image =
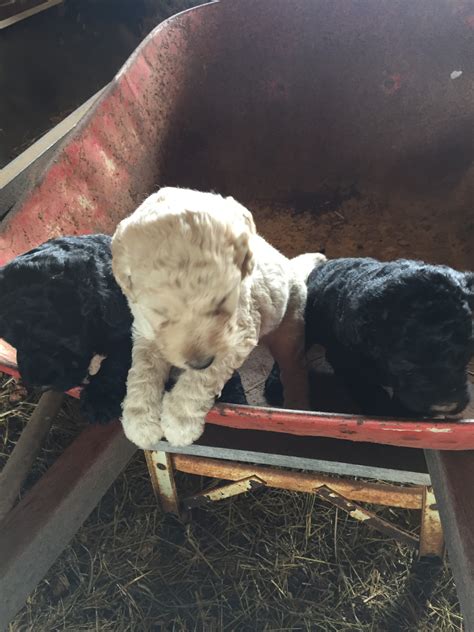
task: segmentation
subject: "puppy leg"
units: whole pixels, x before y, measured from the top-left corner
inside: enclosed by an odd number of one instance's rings
[[[179,378],[172,391],[164,395],[161,423],[166,438],[173,446],[183,446],[190,445],[200,437],[204,431],[205,417],[214,404],[216,397],[220,396],[226,383],[231,377],[234,371],[242,365],[251,350],[251,348],[241,355],[232,354],[232,365],[226,364],[230,358],[226,357],[225,361],[218,361],[207,369],[200,371],[186,370]]]
[[[265,337],[263,341],[268,347],[280,370],[280,378],[283,385],[284,401],[285,408],[309,410],[309,391],[307,367],[305,355],[305,344],[304,311],[307,292],[305,282],[296,278],[291,289],[286,313],[279,327]]]
[[[151,342],[142,337],[137,337],[134,341],[132,356],[132,365],[127,377],[127,394],[123,403],[122,424],[126,437],[141,449],[153,449],[156,444],[162,438],[163,433],[160,421],[163,395],[165,384],[169,374],[170,366],[165,362],[156,346]]]
[[[216,403],[227,403],[239,405],[248,405],[247,399],[240,375],[237,371],[236,371],[224,386],[220,396],[219,396]]]
[[[273,406],[280,407],[284,405],[283,386],[280,377],[280,370],[278,364],[275,362],[269,374],[266,379],[264,387],[264,395],[267,403]]]
[[[89,384],[83,388],[81,395],[81,411],[91,423],[106,423],[121,416],[121,406],[126,394],[126,382],[131,360],[131,349],[132,345],[131,340],[121,344],[117,343],[113,351],[103,360],[98,372],[89,378]]]
[[[276,362],[265,384],[265,393],[267,400],[273,405],[283,405],[288,408],[310,409],[308,376],[305,352],[305,331],[304,314],[307,296],[307,289],[306,284],[308,277],[314,268],[324,264],[327,260],[323,253],[306,253],[289,260],[294,280],[290,293],[287,311],[279,327],[268,335],[264,341],[269,348]]]

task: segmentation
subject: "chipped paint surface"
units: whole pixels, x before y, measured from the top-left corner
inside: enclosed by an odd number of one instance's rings
[[[390,432],[423,432],[423,428],[417,428],[409,427],[407,423],[407,427],[394,427],[390,426],[385,429],[392,431]],[[449,433],[449,428],[448,431]]]
[[[113,159],[110,157],[102,150],[100,153],[102,157],[102,159],[107,170],[110,175],[114,175],[115,174],[117,170],[117,166]]]
[[[444,546],[444,539],[440,516],[438,512],[438,508],[432,487],[425,487],[423,495],[423,503],[421,515],[420,547],[419,554],[422,557],[442,557]]]
[[[161,504],[164,511],[179,516],[179,502],[174,477],[174,470],[171,458],[169,454],[163,452],[153,451],[144,451],[147,464],[154,491]]]

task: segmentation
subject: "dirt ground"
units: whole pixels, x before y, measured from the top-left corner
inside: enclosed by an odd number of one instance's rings
[[[417,562],[410,549],[391,541],[308,494],[260,490],[194,511],[186,525],[164,516],[154,499],[142,454],[138,453],[102,500],[11,625],[8,632],[101,631],[128,632],[169,631],[273,631],[294,630],[387,632],[404,631],[458,632],[462,630],[460,612],[449,566]],[[5,377],[0,383],[0,467],[4,463],[35,404],[33,399],[18,391],[13,379]],[[83,427],[73,401],[68,401],[52,430],[27,483],[27,489]],[[419,512],[383,510],[381,515],[416,533],[419,525]],[[177,484],[182,495],[209,485],[210,481],[180,474]]]

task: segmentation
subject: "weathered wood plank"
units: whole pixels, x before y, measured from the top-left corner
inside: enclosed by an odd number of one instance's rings
[[[26,478],[48,432],[54,420],[60,409],[65,396],[61,393],[50,391],[43,394],[30,419],[27,424],[0,474],[0,520],[4,518],[12,508],[21,490],[22,485]]]
[[[7,516],[0,524],[0,629],[4,628],[24,604],[27,597],[37,585],[104,494],[130,459],[136,449],[124,436],[120,424],[116,422],[105,426],[90,426],[84,430],[25,497]]]
[[[454,452],[427,451],[425,453],[441,518],[449,558],[454,577],[464,619],[466,632],[474,632],[474,495],[472,486],[474,479],[474,451]]]
[[[20,21],[61,3],[64,0],[28,0],[21,2],[14,2],[0,9],[0,30],[12,25]]]

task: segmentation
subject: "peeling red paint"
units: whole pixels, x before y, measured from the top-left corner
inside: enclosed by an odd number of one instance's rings
[[[465,420],[452,422],[427,420],[400,420],[376,419],[358,416],[312,412],[301,412],[279,409],[244,407],[225,405],[218,405],[211,410],[207,417],[208,423],[241,429],[280,432],[304,436],[317,436],[355,441],[385,444],[389,445],[430,449],[469,450],[474,449],[474,420]]]

